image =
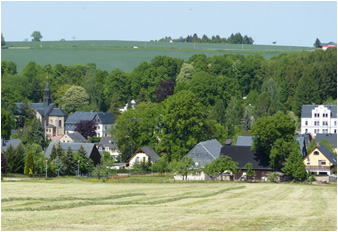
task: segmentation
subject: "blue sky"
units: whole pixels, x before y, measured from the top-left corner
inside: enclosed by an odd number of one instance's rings
[[[337,42],[337,1],[313,1],[253,2],[235,1],[237,2],[219,1],[212,2],[208,1],[171,1],[167,2],[161,1],[126,1],[122,2],[112,1],[94,2],[84,1],[55,1],[51,2],[37,1],[1,1],[1,31],[6,41],[23,41],[26,37],[29,41],[34,30],[40,31],[43,36],[42,41],[59,41],[60,39],[73,40],[73,35],[78,40],[127,40],[144,41],[157,40],[166,36],[174,38],[184,37],[196,33],[200,38],[205,34],[209,37],[216,35],[223,37],[228,37],[233,33],[239,32],[243,35],[251,36],[254,40],[254,44],[271,44],[275,40],[279,45],[312,46],[317,37],[323,42]]]

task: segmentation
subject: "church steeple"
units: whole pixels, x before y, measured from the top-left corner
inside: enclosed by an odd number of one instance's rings
[[[48,82],[48,78],[47,76],[47,81],[46,86],[44,90],[44,94],[43,103],[44,106],[49,106],[47,105],[51,104],[50,90]]]

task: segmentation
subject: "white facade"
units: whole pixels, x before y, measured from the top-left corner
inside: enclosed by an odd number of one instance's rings
[[[110,137],[111,135],[111,128],[112,124],[102,124],[96,123],[96,125],[97,129],[95,130],[97,137]]]
[[[144,162],[148,162],[148,155],[144,153],[138,153],[132,157],[129,162],[129,167],[132,167],[136,161],[141,162],[139,163]]]
[[[332,112],[329,108],[329,107],[322,105],[317,105],[307,114],[304,113],[305,117],[302,111],[301,126],[301,134],[309,133],[313,136],[316,136],[317,133],[321,133],[325,134],[329,133],[333,134],[333,133],[337,134],[337,112]],[[303,107],[303,112],[304,110],[304,105]]]
[[[212,180],[209,175],[208,175],[203,172],[202,172],[198,174],[191,174],[187,175],[187,181],[197,181]],[[178,175],[175,175],[174,178],[176,180],[182,180],[183,182],[183,177]]]

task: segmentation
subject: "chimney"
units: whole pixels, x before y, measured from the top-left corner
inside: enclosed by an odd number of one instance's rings
[[[321,144],[317,143],[317,147],[318,146]]]

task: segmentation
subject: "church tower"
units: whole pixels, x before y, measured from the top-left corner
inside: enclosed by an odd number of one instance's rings
[[[47,105],[51,104],[52,100],[51,102],[50,92],[49,83],[48,85],[48,80],[47,78],[46,88],[45,86],[44,92],[43,105],[45,106],[49,106]]]

